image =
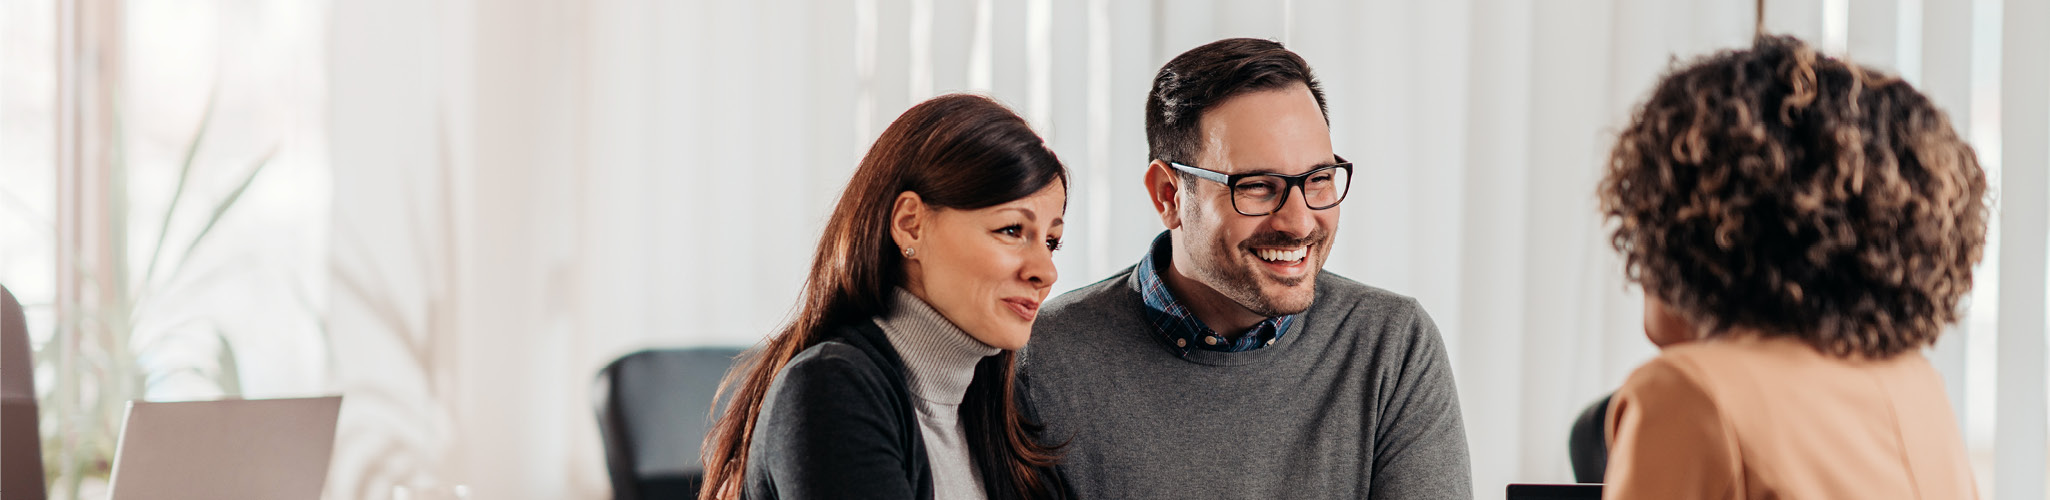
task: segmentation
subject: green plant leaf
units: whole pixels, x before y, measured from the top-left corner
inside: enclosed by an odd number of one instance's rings
[[[187,375],[201,379],[209,378],[202,368],[195,366],[186,366],[176,368],[151,371],[145,375],[144,394],[151,389],[157,387],[162,383],[174,380],[181,376]]]
[[[278,148],[274,146],[259,159],[242,180],[240,184],[215,206],[206,223],[192,239],[181,256],[179,271],[187,267],[182,264],[191,257],[193,252],[206,238],[224,216],[231,210],[254,181],[265,169],[275,155]]]
[[[216,109],[219,88],[218,84],[211,89],[200,121],[191,140],[186,146],[186,151],[172,196],[171,200],[165,209],[158,231],[157,238],[144,273],[143,288],[147,288],[153,277],[169,232],[174,214],[187,191],[186,187],[191,177],[196,161],[196,155],[208,131]]]
[[[6,186],[0,186],[0,200],[10,207],[8,211],[25,220],[30,221],[33,225],[51,227],[53,231],[49,234],[54,235],[54,224],[49,215],[28,202],[22,197]]]
[[[225,397],[243,398],[243,392],[237,355],[225,331],[216,328],[215,336],[218,340],[218,349],[216,359],[217,370],[215,374],[215,381]]]

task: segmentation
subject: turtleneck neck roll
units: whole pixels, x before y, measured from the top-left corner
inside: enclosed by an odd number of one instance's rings
[[[986,499],[981,480],[968,449],[964,429],[959,420],[959,405],[973,380],[977,364],[987,357],[998,354],[1001,350],[980,342],[954,324],[923,300],[900,287],[893,292],[891,314],[874,320],[905,363],[908,387],[915,397],[920,429],[932,470],[936,498]]]
[[[924,301],[903,288],[895,288],[892,299],[892,313],[886,317],[879,317],[876,321],[907,365],[909,386],[917,397],[940,404],[958,405],[972,381],[975,367],[982,359],[1000,353],[999,349],[984,344],[956,326]]]

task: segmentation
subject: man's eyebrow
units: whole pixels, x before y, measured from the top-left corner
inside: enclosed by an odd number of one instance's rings
[[[1345,163],[1349,163],[1342,158],[1334,156],[1334,161],[1324,161],[1313,165],[1307,170],[1314,170],[1320,168],[1333,166]],[[1275,174],[1279,172],[1271,168],[1259,168],[1238,172],[1234,174]]]

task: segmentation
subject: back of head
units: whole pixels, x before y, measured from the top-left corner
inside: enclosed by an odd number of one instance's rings
[[[1320,85],[1308,65],[1301,57],[1274,41],[1248,38],[1231,38],[1206,44],[1183,53],[1166,63],[1156,75],[1146,103],[1146,130],[1151,158],[1191,164],[1202,149],[1200,119],[1205,112],[1227,99],[1249,92],[1280,89],[1295,84],[1306,85],[1328,122],[1328,108]]]
[[[1625,256],[1627,277],[1713,337],[1736,328],[1799,338],[1830,355],[1884,358],[1929,345],[1959,315],[1958,302],[1972,285],[1972,265],[1982,257],[1988,214],[1985,179],[1973,151],[1927,98],[1895,76],[1823,56],[1793,37],[1760,37],[1750,49],[1721,52],[1680,66],[1664,78],[1618,138],[1598,193],[1604,214],[1617,223],[1611,242]]]

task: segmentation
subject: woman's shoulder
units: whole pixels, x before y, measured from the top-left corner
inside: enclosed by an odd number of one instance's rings
[[[826,383],[846,384],[875,382],[887,379],[894,371],[888,366],[892,363],[857,324],[838,328],[826,339],[805,349],[791,359],[783,368],[781,377]]]
[[[877,364],[869,354],[842,339],[833,339],[818,343],[802,351],[791,359],[783,369],[786,374],[824,375],[840,377],[865,375],[875,371]]]
[[[1694,396],[1706,396],[1702,386],[1705,382],[1698,356],[1691,353],[1677,353],[1669,349],[1641,365],[1632,372],[1617,392],[1617,398],[1628,398],[1637,394],[1670,395],[1682,393]]]
[[[1702,410],[1713,410],[1733,415],[1748,415],[1762,408],[1802,404],[1800,400],[1818,393],[1869,390],[1871,370],[1890,370],[1897,366],[1907,366],[1916,359],[1901,359],[1876,363],[1848,360],[1824,354],[1801,340],[1789,337],[1768,337],[1748,336],[1697,341],[1668,347],[1632,373],[1618,392],[1618,397],[1680,404]]]
[[[1720,386],[1727,384],[1730,377],[1754,375],[1756,365],[1769,362],[1779,347],[1763,347],[1754,343],[1714,340],[1692,342],[1666,347],[1656,356],[1633,371],[1616,394],[1616,398],[1641,404],[1655,402],[1657,407],[1688,407],[1690,412],[1716,409]]]
[[[889,474],[900,472],[888,458],[915,456],[904,447],[917,443],[915,416],[905,382],[858,332],[836,331],[792,357],[779,371],[763,402],[749,449],[749,497],[815,498],[823,495],[815,488],[841,488],[852,483],[882,477],[843,474],[869,465]]]
[[[1764,337],[1753,334],[1693,341],[1665,348],[1652,362],[1674,369],[1696,379],[1716,379],[1731,376],[1754,376],[1791,371],[1805,371],[1839,364],[1837,360],[1822,353],[1800,339],[1789,337]]]
[[[909,392],[907,384],[900,373],[885,365],[876,353],[863,347],[859,339],[834,337],[806,348],[784,365],[771,384],[765,397],[758,425],[786,438],[757,438],[759,442],[773,442],[781,440],[804,440],[802,430],[821,431],[840,428],[854,415],[884,416],[886,420],[905,420],[910,418]]]

